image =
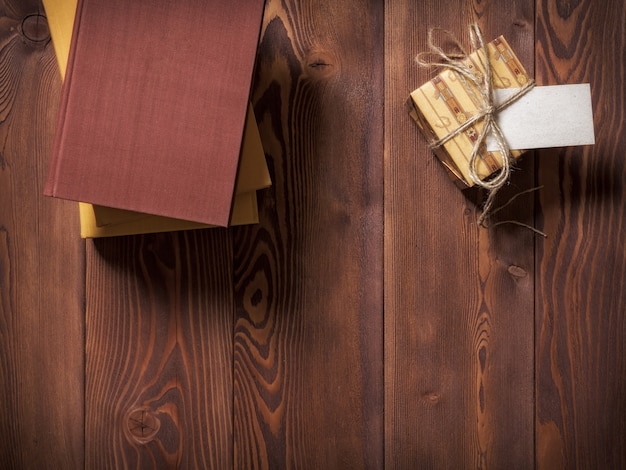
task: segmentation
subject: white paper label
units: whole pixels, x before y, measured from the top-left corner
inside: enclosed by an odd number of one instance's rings
[[[531,149],[585,145],[590,145],[595,143],[591,97],[589,84],[578,84],[574,85],[537,86],[509,106],[498,113],[496,119],[511,149]],[[494,100],[497,105],[517,91],[515,89],[495,89]],[[499,149],[492,135],[487,137],[487,147],[490,151]]]

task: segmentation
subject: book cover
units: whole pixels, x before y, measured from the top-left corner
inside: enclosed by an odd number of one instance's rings
[[[260,0],[231,2],[222,0],[202,4],[189,0],[173,3],[163,0],[144,2],[125,2],[121,0],[79,0],[61,106],[59,122],[45,194],[110,207],[226,227],[229,223],[251,80],[264,2]]]

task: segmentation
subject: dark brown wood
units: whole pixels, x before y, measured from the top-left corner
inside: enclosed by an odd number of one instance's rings
[[[43,198],[43,184],[56,121],[60,86],[60,78],[45,19],[38,1],[6,0],[0,7],[0,468],[81,468],[83,461],[83,406],[84,348],[83,341],[84,265],[83,244],[78,235],[78,209],[76,204]]]
[[[553,0],[414,2],[409,0],[367,1],[267,1],[252,98],[275,185],[260,195],[261,223],[255,226],[81,241],[76,204],[41,197],[56,119],[61,82],[38,1],[0,0],[0,468],[487,468],[626,468],[626,323],[624,319],[626,264],[626,209],[623,122],[625,118],[626,14],[619,0],[565,2]],[[541,184],[537,195],[519,199],[500,217],[533,224],[548,234],[545,240],[511,223],[478,230],[476,223],[478,196],[462,194],[450,181],[403,108],[405,97],[431,75],[414,64],[413,56],[424,49],[429,26],[447,27],[467,43],[467,25],[477,19],[487,39],[503,33],[540,84],[591,82],[597,142],[593,147],[544,151],[524,156],[500,203],[520,190]]]
[[[87,242],[86,381],[86,468],[143,468],[154,465],[158,468],[230,468],[232,459],[232,378],[231,373],[233,314],[231,251],[228,233],[224,228],[185,232],[101,239]]]
[[[317,1],[271,2],[267,4],[253,99],[273,178],[273,187],[262,198],[261,225],[239,231],[235,244],[237,317],[234,341],[235,468],[381,468],[383,458],[382,411],[382,283],[383,189],[382,162],[383,12],[383,2]]]
[[[391,468],[532,468],[533,464],[533,234],[514,225],[503,225],[488,230],[476,228],[477,209],[474,198],[463,195],[451,182],[402,106],[409,93],[432,76],[432,71],[420,70],[413,60],[417,53],[426,50],[427,29],[438,26],[452,31],[467,44],[469,23],[478,20],[487,41],[503,33],[532,74],[533,15],[532,2],[417,2],[386,1],[385,94],[385,370],[385,464]],[[532,158],[523,164],[527,176],[515,179],[513,186],[524,190],[532,179]],[[517,221],[532,221],[532,212],[522,207],[513,213]]]
[[[626,143],[623,130],[626,117],[626,39],[623,33],[626,15],[623,2],[614,0],[598,3],[589,1],[573,2],[543,1],[537,12],[537,77],[540,84],[591,83],[596,135],[596,146],[540,152],[538,162],[539,183],[545,187],[540,196],[540,221],[550,238],[538,245],[537,322],[536,338],[537,398],[537,461],[539,469],[578,468],[626,468],[626,323],[624,319],[626,260],[626,208],[624,151]]]

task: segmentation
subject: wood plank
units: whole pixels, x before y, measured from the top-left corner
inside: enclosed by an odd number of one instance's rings
[[[86,390],[86,468],[227,468],[232,466],[232,375],[231,371],[233,314],[231,251],[229,233],[224,228],[175,233],[100,239],[87,243]]]
[[[235,261],[237,312],[234,343],[234,398],[235,468],[382,468],[382,235],[382,172],[383,2],[317,1],[268,1],[256,73],[253,100],[273,179],[273,188],[261,197],[261,225],[237,230]]]
[[[87,267],[74,204],[41,197],[61,85],[50,45],[35,39],[46,33],[42,22],[20,26],[25,15],[39,11],[38,2],[0,1],[0,246],[0,468],[160,467],[257,468],[300,466],[323,468],[507,467],[517,468],[620,468],[626,466],[626,380],[624,303],[625,250],[624,141],[624,13],[621,2],[538,2],[536,74],[541,84],[591,81],[597,134],[596,146],[539,152],[537,226],[549,234],[545,241],[518,227],[506,225],[477,230],[475,199],[462,195],[448,180],[402,107],[407,94],[430,76],[411,61],[424,48],[428,26],[446,26],[467,41],[466,24],[478,18],[488,39],[503,33],[532,71],[534,1],[429,2],[392,1],[355,5],[351,2],[268,2],[253,98],[275,185],[260,197],[262,224],[251,227],[87,241]],[[526,155],[502,199],[533,185],[534,159]],[[532,198],[519,201],[502,217],[533,223]],[[534,273],[534,242],[537,246],[537,278]],[[84,359],[84,331],[87,336],[87,363]]]
[[[624,122],[626,118],[626,38],[624,34],[626,12],[622,1],[614,0],[598,3],[587,1],[565,3],[545,0],[537,11],[537,77],[540,84],[591,83],[596,137],[596,146],[541,151],[538,161],[539,183],[545,186],[540,198],[540,221],[549,238],[538,246],[537,315],[537,467],[541,469],[576,468],[626,468],[626,322],[624,318],[626,271],[626,248],[623,241],[626,228],[626,195],[623,190],[626,179]]]
[[[419,69],[412,58],[427,47],[427,30],[433,26],[451,30],[468,45],[468,24],[478,20],[487,41],[503,33],[531,74],[533,61],[533,1],[422,2],[386,1],[385,40],[385,347],[385,466],[392,468],[532,468],[534,464],[533,401],[533,233],[510,223],[486,230],[477,228],[476,199],[463,195],[451,182],[402,106],[411,91],[433,76],[432,72]],[[525,158],[511,181],[511,192],[500,198],[500,203],[515,192],[532,186],[532,155]],[[512,209],[505,217],[532,224],[532,197]]]
[[[80,468],[83,464],[83,387],[84,341],[83,337],[84,263],[83,245],[79,235],[77,204],[43,198],[43,186],[53,137],[60,93],[60,78],[53,51],[49,44],[49,32],[38,1],[2,0],[0,6],[0,322],[0,468]]]

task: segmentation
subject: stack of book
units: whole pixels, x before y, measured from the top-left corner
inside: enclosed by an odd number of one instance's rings
[[[125,0],[43,0],[64,84],[55,139],[45,191],[46,195],[80,202],[81,234],[84,238],[258,223],[256,191],[268,187],[271,183],[249,95],[264,5],[264,0],[214,0],[210,2],[155,0],[147,2],[129,2]]]

